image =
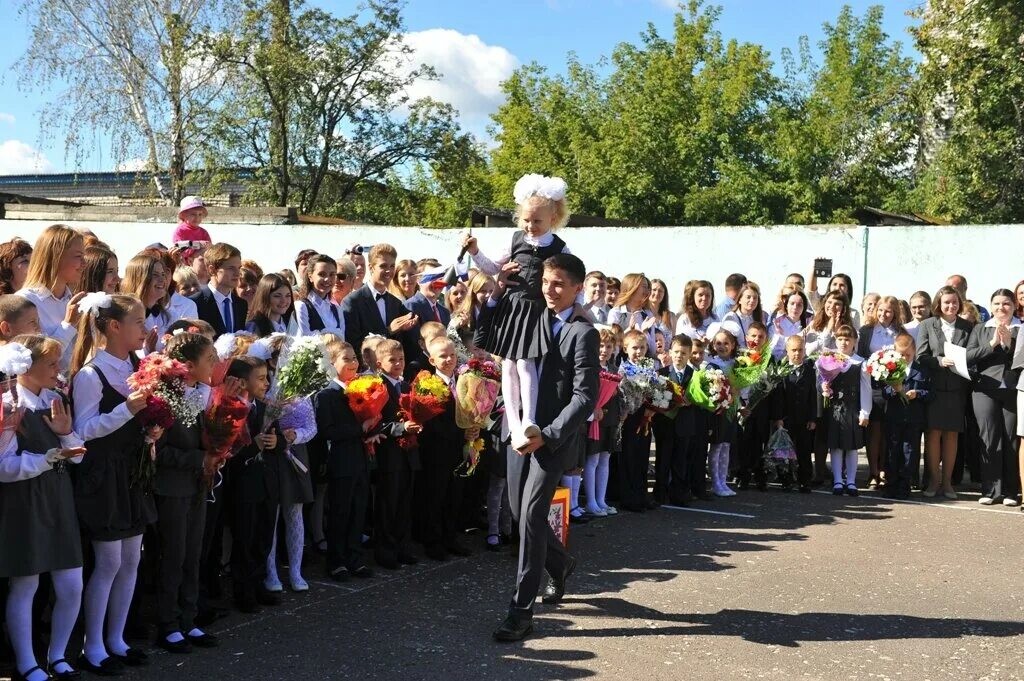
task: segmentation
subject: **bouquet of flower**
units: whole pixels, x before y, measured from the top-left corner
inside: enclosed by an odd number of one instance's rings
[[[227,394],[222,388],[217,388],[213,392],[205,417],[203,432],[203,444],[206,451],[206,461],[204,467],[204,478],[209,488],[213,489],[215,475],[233,453],[251,442],[251,437],[246,427],[249,410],[249,404],[239,396]]]
[[[777,479],[790,480],[795,479],[798,466],[794,443],[785,428],[779,428],[773,432],[765,448],[762,461],[765,472],[771,480]]]
[[[759,348],[747,348],[740,350],[735,363],[731,371],[731,384],[738,391],[755,384],[766,370],[772,356],[767,344]]]
[[[423,369],[416,375],[411,383],[409,392],[399,396],[400,418],[407,421],[421,425],[443,413],[451,397],[451,393],[448,387],[440,377]],[[399,438],[399,444],[402,449],[409,450],[415,448],[419,442],[416,435],[410,433]]]
[[[821,384],[822,395],[824,399],[824,405],[827,409],[832,393],[831,382],[840,374],[846,371],[850,365],[850,358],[842,353],[834,350],[823,350],[815,361],[815,365]]]
[[[279,419],[279,425],[282,430],[294,429],[298,431],[307,431],[309,440],[316,432],[315,414],[310,397],[302,397],[291,400],[287,403],[283,412]],[[290,462],[297,471],[304,474],[308,472],[308,468],[294,453],[291,446],[286,446],[285,454]]]
[[[687,387],[687,396],[692,404],[711,412],[720,413],[731,408],[736,397],[728,376],[721,370],[709,367],[696,372],[691,379]]]
[[[778,362],[770,361],[766,364],[764,371],[752,386],[746,402],[746,407],[750,413],[765,398],[773,392],[792,371],[794,367],[787,361]],[[746,418],[740,417],[740,424],[744,422]]]
[[[599,392],[596,405],[597,408],[603,408],[617,392],[622,378],[619,374],[601,371],[600,375]],[[589,439],[594,440],[598,440],[600,436],[600,422],[595,418],[590,424],[588,435]]]
[[[642,407],[655,401],[655,393],[658,392],[659,402],[663,400],[662,391],[655,388],[659,383],[660,378],[654,368],[653,360],[645,357],[636,362],[624,362],[620,367],[620,373],[621,377],[620,386],[625,407],[624,417],[634,413]]]
[[[288,343],[282,351],[278,361],[278,370],[276,376],[276,399],[286,401],[309,396],[326,387],[337,374],[328,358],[323,343],[318,336],[305,336]]]
[[[188,369],[184,364],[159,353],[151,353],[141,361],[138,370],[129,376],[126,382],[131,390],[148,394],[146,406],[135,416],[146,430],[155,425],[166,430],[177,422],[187,428],[195,424],[202,409],[199,392],[194,392],[187,398],[185,380],[188,375]],[[155,441],[147,435],[146,442],[132,477],[132,484],[140,487],[148,493],[152,492],[153,477],[156,471],[156,454]]]
[[[382,419],[382,411],[388,400],[388,392],[382,378],[378,376],[367,375],[356,378],[347,385],[346,392],[349,405],[360,424],[370,421],[374,427]],[[367,453],[372,459],[375,455],[375,447],[373,442],[368,439],[364,439],[367,449]]]
[[[879,383],[889,386],[906,403],[907,399],[901,390],[897,390],[903,383],[907,376],[908,370],[907,362],[899,352],[892,348],[886,348],[873,353],[865,362],[865,371],[871,378]]]
[[[482,428],[486,427],[499,394],[501,376],[499,368],[494,362],[474,358],[458,369],[455,396],[455,414],[457,426],[463,429]],[[475,472],[484,443],[481,437],[466,442],[463,452],[465,461],[456,468],[456,472],[468,477]]]

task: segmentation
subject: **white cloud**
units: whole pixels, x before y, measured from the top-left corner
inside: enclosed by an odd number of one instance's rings
[[[0,174],[25,174],[51,171],[53,167],[52,163],[40,152],[29,145],[18,140],[7,140],[0,143]]]
[[[115,165],[115,171],[117,172],[138,171],[144,169],[147,165],[146,159],[138,158],[131,158],[120,162]]]
[[[405,34],[405,43],[415,50],[411,61],[417,65],[421,63],[434,67],[440,75],[439,80],[418,82],[407,91],[412,100],[429,97],[451,104],[459,110],[465,127],[483,123],[503,101],[500,83],[510,76],[519,63],[517,58],[504,47],[486,44],[476,35],[467,35],[451,29],[430,29]]]
[[[3,112],[0,112],[0,123],[5,123],[10,125],[14,125],[16,121],[15,116],[11,114]]]

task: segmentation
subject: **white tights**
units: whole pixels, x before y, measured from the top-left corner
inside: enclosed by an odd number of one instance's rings
[[[39,580],[39,575],[10,577],[8,598],[6,606],[6,621],[18,671],[23,674],[37,665],[32,643],[32,607]],[[55,570],[50,573],[55,595],[55,603],[52,614],[51,632],[47,658],[50,663],[64,659],[68,642],[79,613],[82,594],[82,567],[67,569]],[[44,673],[38,671],[28,675],[29,681],[46,678]],[[58,665],[54,671],[65,672],[70,671],[70,666]]]
[[[606,501],[606,493],[609,479],[610,461],[611,452],[601,452],[587,456],[583,476],[583,485],[587,495],[586,509],[592,514],[608,508]]]
[[[505,401],[505,411],[509,432],[513,438],[513,443],[521,435],[526,426],[535,425],[536,405],[539,391],[536,365],[534,360],[512,360],[504,359],[502,363],[502,391]]]
[[[277,526],[279,517],[284,515],[286,546],[288,558],[290,581],[294,584],[302,577],[301,573],[304,539],[304,527],[302,513],[302,504],[286,504],[276,508],[273,526],[273,538],[266,566],[268,583],[279,582],[276,559],[277,551]]]
[[[858,454],[856,450],[846,451],[839,449],[831,449],[831,464],[834,481],[834,485],[840,485],[844,483],[843,471],[845,466],[845,482],[847,486],[856,484],[856,477],[858,461]]]
[[[134,590],[141,554],[142,534],[121,541],[92,541],[95,557],[95,568],[85,588],[83,601],[85,624],[84,654],[92,664],[98,665],[111,653],[124,656],[128,648],[123,635]],[[103,627],[106,616],[106,637]]]
[[[570,493],[570,510],[576,510],[579,506],[579,494],[581,482],[581,475],[577,474],[571,475],[563,475],[561,481],[561,485],[569,489]]]

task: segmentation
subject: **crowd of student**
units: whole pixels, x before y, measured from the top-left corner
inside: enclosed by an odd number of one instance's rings
[[[198,198],[187,197],[170,248],[157,243],[121,263],[99,235],[62,225],[49,226],[33,245],[16,238],[0,245],[0,349],[9,372],[4,401],[25,411],[17,428],[0,431],[0,578],[7,578],[5,619],[18,679],[75,678],[81,669],[107,676],[147,663],[147,654],[126,641],[126,627],[144,620],[157,624],[156,646],[178,654],[219,643],[206,628],[223,614],[222,581],[229,573],[234,605],[247,614],[280,602],[279,564],[287,565],[290,590],[308,591],[301,569],[309,551],[325,555],[326,577],[337,581],[372,579],[368,547],[378,568],[393,570],[418,561],[413,542],[433,561],[470,554],[463,530],[486,526],[485,548],[500,551],[515,536],[510,509],[519,514],[518,491],[506,485],[506,457],[534,452],[554,435],[537,413],[539,369],[569,323],[597,327],[593,367],[584,348],[576,369],[587,422],[573,423],[577,453],[560,482],[570,490],[573,522],[734,495],[733,487],[767,489],[762,455],[773,430],[787,428],[799,458],[795,478],[783,478],[782,488],[807,492],[824,482],[830,452],[833,493],[857,495],[857,450],[867,449],[868,487],[904,499],[917,487],[925,497],[954,498],[965,465],[981,488],[981,503],[1020,504],[1017,404],[1024,390],[1014,358],[1024,299],[1024,282],[991,295],[990,311],[966,298],[967,280],[954,275],[933,296],[919,290],[907,301],[871,293],[852,310],[850,277],[838,273],[819,294],[817,279],[790,274],[776,295],[735,273],[719,299],[709,281],[690,280],[676,314],[665,282],[635,273],[618,278],[586,271],[554,231],[566,221],[564,189],[541,177],[518,201],[520,226],[507,253],[488,258],[470,235],[463,238],[474,268],[445,267],[439,260],[402,260],[394,245],[352,246],[339,258],[310,249],[297,254],[294,271],[267,273],[232,245],[215,242],[201,225],[207,211]],[[661,373],[685,387],[700,367],[731,368],[740,349],[768,344],[775,361],[793,366],[773,395],[735,418],[685,405],[671,416],[656,415],[648,432],[644,408],[628,414],[621,397],[595,408],[596,371],[619,373],[652,359]],[[205,421],[144,429],[138,417],[149,396],[127,385],[141,358],[157,350],[187,365],[189,396],[208,405],[214,384],[249,401],[248,437],[223,467],[205,449]],[[489,431],[459,429],[452,408],[422,426],[403,419],[397,403],[414,375],[427,369],[453,388],[457,367],[472,358],[501,358],[503,405]],[[301,401],[291,419],[262,427],[282,350],[296,337],[315,337],[337,377],[329,387]],[[344,397],[347,384],[364,372],[383,376],[390,395],[381,424],[359,423]],[[864,357],[893,346],[911,366],[906,382],[894,389],[873,384],[863,369]],[[812,355],[834,349],[853,359],[825,402]],[[553,267],[580,291],[575,306],[556,310],[546,272]],[[151,442],[157,463],[154,493],[137,484],[138,451]],[[473,477],[454,476],[468,439],[486,442],[481,464]],[[943,351],[948,343],[965,348],[972,379],[961,377]],[[44,662],[39,663],[33,646],[41,618],[50,623]],[[83,652],[69,663],[67,648],[82,610]],[[157,594],[147,606],[135,589],[138,576]],[[544,594],[556,603],[571,567]],[[407,435],[417,435],[418,449],[398,446]],[[219,361],[227,368],[223,379],[212,378]]]

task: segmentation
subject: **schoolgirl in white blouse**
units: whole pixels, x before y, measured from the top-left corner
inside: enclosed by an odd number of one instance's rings
[[[684,290],[684,300],[683,307],[678,316],[676,327],[676,334],[684,334],[694,339],[705,339],[712,324],[720,321],[713,311],[714,303],[714,287],[708,280],[690,280]]]

